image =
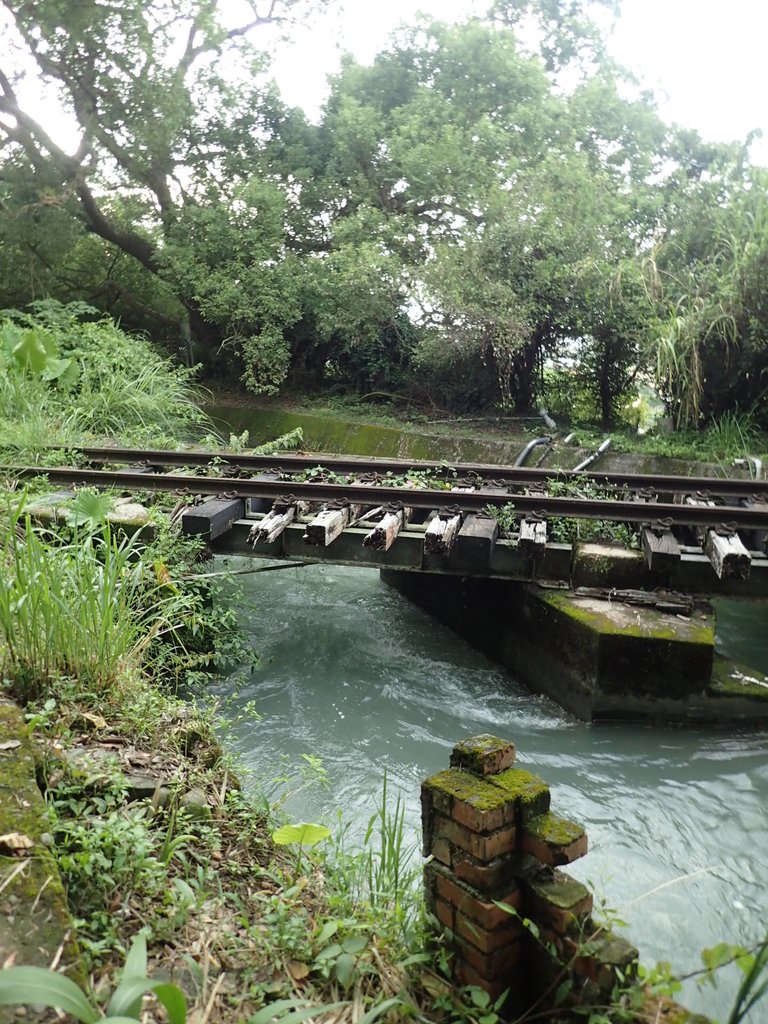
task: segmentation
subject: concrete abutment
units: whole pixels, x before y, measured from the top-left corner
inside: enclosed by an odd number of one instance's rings
[[[571,713],[585,720],[606,718],[714,721],[768,719],[768,677],[723,659],[715,652],[715,615],[709,604],[694,605],[689,616],[568,590],[529,583],[381,569],[381,579],[505,667],[533,691],[550,697]]]

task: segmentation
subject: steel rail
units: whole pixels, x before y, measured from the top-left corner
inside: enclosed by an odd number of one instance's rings
[[[105,471],[68,467],[0,466],[0,474],[19,478],[47,476],[52,482],[148,491],[215,496],[223,494],[240,497],[276,498],[290,493],[295,499],[322,502],[341,500],[368,506],[396,501],[410,507],[432,510],[455,506],[466,512],[478,512],[490,505],[497,506],[512,503],[518,516],[533,513],[554,516],[635,522],[669,521],[670,525],[683,526],[718,527],[727,524],[735,528],[752,529],[768,529],[768,512],[737,506],[695,506],[660,503],[648,504],[636,501],[511,494],[498,490],[463,492],[383,486],[237,478],[228,478],[170,474],[148,474],[131,471]]]
[[[409,470],[417,472],[454,473],[459,477],[474,476],[488,480],[496,480],[522,487],[552,481],[564,482],[589,480],[612,487],[624,487],[635,490],[651,487],[658,493],[681,493],[708,492],[713,496],[768,497],[768,480],[752,480],[748,478],[718,478],[653,474],[577,472],[570,470],[540,469],[477,463],[458,463],[361,457],[298,455],[287,453],[262,456],[230,453],[224,456],[202,451],[178,451],[101,447],[66,448],[79,452],[88,459],[107,462],[165,466],[230,466],[235,469],[266,472],[280,470],[288,472],[304,472],[321,466],[339,474],[372,472],[406,474]]]

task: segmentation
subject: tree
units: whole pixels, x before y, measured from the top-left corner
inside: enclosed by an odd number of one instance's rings
[[[59,208],[109,245],[109,260],[116,251],[130,256],[151,276],[167,283],[186,311],[187,328],[209,360],[224,341],[246,359],[246,376],[252,386],[274,387],[286,369],[282,331],[297,314],[288,269],[282,260],[284,187],[263,173],[258,163],[266,133],[280,103],[265,77],[265,54],[249,41],[264,26],[281,26],[308,12],[307,0],[271,0],[241,4],[248,14],[240,24],[225,24],[224,7],[213,0],[122,0],[118,5],[89,0],[64,5],[58,0],[2,0],[9,25],[27,62],[0,65],[0,145],[6,151],[2,174],[6,207],[13,203],[12,215],[27,222],[43,206]],[[70,149],[58,143],[23,101],[25,81],[31,75],[54,89],[79,137]],[[19,174],[26,180],[27,198],[18,191]]]
[[[647,96],[631,102],[620,97],[618,75],[608,62],[570,93],[556,88],[540,57],[521,50],[514,30],[495,21],[474,20],[455,27],[429,21],[400,33],[369,69],[348,61],[335,81],[321,126],[306,137],[310,172],[301,184],[302,204],[318,227],[308,261],[314,281],[329,281],[342,263],[360,281],[377,279],[387,287],[345,291],[343,323],[354,325],[349,338],[379,331],[383,323],[407,315],[422,335],[414,353],[416,371],[438,401],[467,407],[498,402],[528,411],[541,384],[543,361],[565,341],[583,341],[584,351],[601,354],[600,382],[593,386],[607,422],[631,379],[647,297],[641,288],[630,288],[627,266],[653,238],[660,201],[653,178],[659,175],[666,132]],[[614,286],[623,267],[624,289]]]
[[[768,304],[765,285],[768,263],[768,171],[748,165],[747,147],[735,145],[707,146],[691,133],[681,133],[676,142],[680,155],[674,187],[669,189],[664,215],[664,228],[655,253],[655,273],[663,289],[658,325],[649,339],[649,349],[656,363],[658,380],[678,425],[693,427],[731,411],[753,413],[767,423],[763,401],[768,390]]]

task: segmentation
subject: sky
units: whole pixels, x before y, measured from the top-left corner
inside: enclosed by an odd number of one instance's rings
[[[768,166],[768,90],[766,82],[768,27],[768,0],[623,0],[622,12],[608,43],[613,56],[636,73],[655,94],[663,118],[696,129],[710,141],[742,141],[753,129],[762,129],[766,137],[752,144],[753,161]],[[370,62],[391,31],[402,21],[411,21],[419,10],[446,20],[455,20],[487,8],[489,0],[346,0],[344,17],[333,16],[300,35],[299,41],[280,55],[274,72],[287,102],[304,107],[311,116],[316,114],[326,93],[325,76],[337,69],[340,48],[349,49],[359,61]]]

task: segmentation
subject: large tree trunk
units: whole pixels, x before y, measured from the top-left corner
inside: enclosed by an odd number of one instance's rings
[[[601,423],[603,430],[609,429],[613,422],[613,402],[615,397],[611,378],[614,356],[614,347],[612,339],[605,339],[602,344],[602,349],[599,366],[599,378],[598,382],[601,416]]]

